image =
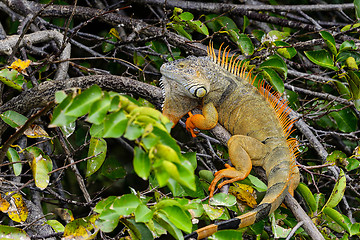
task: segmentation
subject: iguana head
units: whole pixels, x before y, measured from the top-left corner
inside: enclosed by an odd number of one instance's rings
[[[205,65],[210,62],[207,58],[190,56],[186,58],[163,64],[159,71],[162,73],[161,84],[165,98],[163,108],[163,112],[174,124],[177,123],[180,118],[200,104],[202,99],[210,90],[210,81],[204,76],[207,76],[204,71],[210,66]]]

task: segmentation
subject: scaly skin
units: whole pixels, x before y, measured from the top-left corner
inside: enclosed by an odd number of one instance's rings
[[[162,74],[162,85],[165,96],[163,112],[175,125],[181,117],[198,106],[202,108],[202,114],[190,115],[186,123],[187,128],[195,137],[194,128],[203,129],[212,129],[218,122],[232,134],[228,144],[229,157],[234,167],[226,165],[226,169],[221,170],[215,174],[215,178],[209,187],[211,198],[217,182],[225,177],[230,178],[218,185],[219,189],[225,184],[244,179],[250,173],[252,166],[260,166],[265,169],[268,181],[268,189],[264,198],[255,209],[238,217],[202,228],[186,236],[185,239],[193,238],[200,239],[207,237],[222,229],[236,229],[251,225],[267,216],[278,208],[289,190],[292,194],[299,181],[299,173],[294,161],[293,152],[287,141],[282,125],[273,107],[265,97],[256,88],[251,85],[244,74],[233,74],[229,65],[235,66],[234,61],[227,64],[227,60],[222,63],[213,60],[215,55],[210,49],[210,57],[190,57],[164,64],[160,70]]]

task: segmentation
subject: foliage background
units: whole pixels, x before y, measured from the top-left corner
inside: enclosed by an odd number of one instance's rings
[[[208,206],[207,189],[212,173],[222,168],[227,157],[226,148],[208,132],[193,140],[180,123],[171,131],[177,142],[169,137],[170,125],[158,113],[149,109],[161,109],[162,97],[158,84],[160,77],[159,68],[165,62],[190,55],[201,56],[206,55],[206,45],[212,40],[216,49],[223,43],[231,49],[230,54],[239,55],[255,68],[255,73],[262,77],[287,99],[292,110],[290,117],[298,120],[293,135],[300,141],[298,162],[303,182],[295,196],[312,220],[304,220],[316,227],[326,239],[346,239],[359,235],[359,139],[360,79],[359,31],[360,3],[336,1],[299,1],[297,6],[285,1],[245,1],[216,1],[212,2],[140,0],[124,1],[48,1],[1,0],[0,5],[0,136],[1,218],[0,235],[4,238],[9,236],[38,238],[122,238],[129,235],[132,239],[170,238],[182,239],[182,232],[188,233],[215,220],[229,219],[255,201],[254,195],[246,194],[254,189],[261,193],[263,186],[256,177],[234,190],[236,197],[226,197],[220,194],[216,199],[218,208]],[[272,225],[266,220],[244,230],[219,233],[216,239],[228,239],[236,234],[247,239],[285,237],[310,239],[309,233],[299,226],[289,209],[281,208],[272,218]],[[246,204],[236,204],[239,199],[239,192]],[[126,93],[134,98],[127,98],[114,92]],[[91,87],[96,84],[102,88]]]

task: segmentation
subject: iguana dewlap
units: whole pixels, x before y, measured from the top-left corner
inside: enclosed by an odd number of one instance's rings
[[[175,124],[188,112],[199,106],[202,110],[202,114],[190,115],[186,122],[187,129],[195,136],[194,129],[212,129],[218,122],[229,131],[232,135],[228,142],[229,157],[234,167],[226,166],[226,168],[216,173],[214,179],[209,188],[211,198],[218,181],[225,177],[229,179],[219,184],[219,188],[226,184],[246,178],[251,170],[252,166],[262,166],[266,172],[268,183],[268,189],[264,198],[255,209],[238,217],[201,228],[184,238],[190,238],[201,239],[211,235],[220,229],[235,229],[248,226],[264,218],[278,208],[288,191],[292,193],[299,183],[299,171],[295,164],[295,158],[296,140],[288,138],[293,124],[287,117],[289,109],[285,101],[280,99],[279,94],[271,94],[268,88],[264,88],[262,83],[259,90],[250,84],[252,81],[250,73],[245,73],[245,67],[240,67],[241,62],[232,58],[228,59],[228,51],[223,51],[216,55],[214,49],[210,45],[207,57],[190,57],[163,64],[160,70],[162,74],[161,85],[164,91],[165,99],[162,112]]]

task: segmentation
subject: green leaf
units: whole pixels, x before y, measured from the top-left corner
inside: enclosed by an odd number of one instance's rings
[[[170,23],[169,26],[175,30],[180,35],[187,38],[188,39],[192,41],[192,36],[186,31],[182,25],[174,23]]]
[[[127,127],[125,132],[124,137],[130,140],[134,140],[138,138],[143,134],[144,130],[142,127],[133,123],[130,123]]]
[[[356,100],[360,99],[360,79],[359,77],[360,73],[349,70],[348,73],[349,78],[348,76],[346,79],[349,85],[350,91],[353,99]]]
[[[117,138],[123,135],[124,132],[127,126],[128,120],[123,109],[118,111],[107,115],[104,122],[104,129],[103,136],[107,138]]]
[[[338,179],[330,196],[323,208],[329,207],[327,208],[333,208],[338,205],[338,204],[341,200],[344,194],[346,186],[346,180],[345,175],[342,169],[340,169],[340,173]]]
[[[23,115],[11,110],[9,110],[1,114],[0,115],[1,119],[6,123],[12,127],[15,128],[19,127],[25,124],[25,123],[28,119],[24,116]]]
[[[19,91],[22,91],[23,89],[22,87],[25,82],[26,84],[26,80],[25,80],[23,75],[19,74],[18,72],[14,70],[10,70],[6,68],[2,70],[0,70],[0,81],[7,85],[8,86],[15,89]]]
[[[65,112],[69,107],[71,104],[73,100],[72,96],[69,94],[59,105],[54,108],[53,115],[52,119],[48,127],[50,128],[53,127],[68,125],[76,120],[78,118],[75,116],[69,116],[65,114]]]
[[[97,236],[98,228],[95,224],[96,219],[97,221],[98,215],[91,215],[83,218],[79,218],[72,221],[65,226],[65,228],[63,236],[65,239],[74,239],[79,238],[80,235],[82,239],[93,239]]]
[[[193,19],[194,17],[192,13],[188,12],[184,12],[179,15],[178,16],[181,20],[186,21],[194,20]]]
[[[355,42],[353,40],[347,41],[349,40],[345,41],[341,44],[341,45],[339,49],[339,52],[341,52],[349,50],[356,50],[357,48]]]
[[[107,148],[107,144],[105,140],[101,138],[97,138],[93,137],[90,140],[90,144],[88,153],[88,157],[89,157],[93,157],[91,158],[87,160],[87,164],[86,177],[88,177],[94,173],[100,168],[104,161],[106,156]],[[91,156],[96,156],[94,157]]]
[[[13,239],[20,240],[30,240],[30,238],[26,233],[25,231],[19,228],[14,227],[10,226],[0,225],[0,239],[7,240],[15,240]]]
[[[221,207],[214,207],[210,205],[206,204],[203,204],[203,208],[207,216],[212,220],[220,219],[224,214],[225,210],[225,208]]]
[[[58,221],[56,220],[47,220],[46,223],[47,224],[51,226],[55,232],[55,233],[64,232],[65,227]]]
[[[270,81],[271,85],[273,86],[275,90],[281,93],[283,93],[285,89],[283,81],[277,73],[273,69],[269,68],[264,68],[262,73],[266,79]]]
[[[335,65],[334,67],[334,63],[331,56],[330,55],[327,51],[322,49],[323,50],[307,51],[304,52],[305,54],[309,59],[311,61],[317,65],[321,66],[322,67],[328,68],[336,71],[339,70]]]
[[[351,171],[360,167],[360,161],[356,160],[358,159],[352,158],[347,158],[348,164],[346,165],[346,169],[347,171]]]
[[[299,192],[309,207],[309,210],[310,208],[312,214],[316,212],[317,210],[317,204],[315,199],[312,193],[308,187],[303,183],[300,182],[296,190],[298,192]]]
[[[243,238],[244,230],[240,229],[242,230],[222,230],[217,232],[208,239],[215,240],[227,240],[231,239],[242,240]]]
[[[154,213],[144,204],[139,204],[137,208],[135,210],[135,221],[138,222],[142,222],[146,223],[150,221],[152,218]]]
[[[297,53],[297,51],[292,47],[288,47],[291,45],[287,43],[282,41],[274,41],[274,44],[278,47],[285,47],[283,48],[277,48],[276,51],[282,56],[288,59],[290,59],[296,55]]]
[[[354,23],[356,24],[351,24],[344,26],[341,30],[341,32],[350,30],[351,29],[356,28],[360,26],[360,23]]]
[[[101,138],[99,137],[104,137],[104,133],[103,135],[104,129],[104,123],[98,125],[94,124],[92,125],[90,129],[90,133],[91,137],[96,137]]]
[[[163,208],[161,211],[166,214],[169,220],[178,228],[182,230],[187,233],[189,233],[193,230],[192,229],[191,215],[186,213],[183,209],[177,206],[170,206]]]
[[[323,210],[323,213],[330,217],[332,219],[344,229],[349,232],[350,232],[350,230],[346,223],[345,224],[345,220],[342,214],[341,214],[337,211],[334,209],[327,207],[326,206]]]
[[[87,116],[87,121],[88,121],[94,124],[99,124],[103,122],[105,118],[107,112],[110,108],[111,100],[109,94],[105,92],[102,98],[101,98],[93,103],[90,108],[88,118]]]
[[[178,240],[182,240],[183,238],[183,236],[181,232],[169,219],[165,214],[158,212],[154,214],[154,219],[164,228],[176,239]]]
[[[336,87],[338,92],[342,97],[346,99],[350,99],[351,98],[351,94],[350,91],[346,85],[342,82],[335,80],[333,82]]]
[[[230,207],[236,204],[237,202],[236,197],[230,194],[220,193],[216,194],[210,200],[210,204],[214,206],[223,206]]]
[[[102,51],[105,53],[112,51],[115,47],[115,45],[108,42],[105,42],[105,40],[102,44]],[[117,42],[117,37],[112,34],[111,33],[112,28],[110,31],[110,32],[105,35],[105,39],[106,37],[108,41],[111,41],[115,43]]]
[[[329,32],[325,31],[320,31],[320,34],[324,40],[330,50],[333,55],[336,55],[337,54],[336,43],[334,38]]]
[[[132,194],[126,194],[119,198],[115,199],[113,205],[112,204],[112,209],[116,211],[116,213],[120,215],[121,216],[126,216],[132,214],[139,205],[141,202],[138,197]]]
[[[9,160],[9,162],[13,163],[14,162],[20,162],[20,158],[17,152],[14,148],[9,147],[8,151],[7,152],[7,156]],[[13,169],[14,173],[15,176],[19,176],[21,174],[22,168],[22,164],[20,163],[15,163],[11,165],[12,169]]]
[[[83,92],[79,95],[75,97],[71,105],[66,110],[66,115],[71,116],[77,117],[82,116],[88,113],[92,104],[96,101],[100,99],[102,95],[102,91],[100,87],[96,85],[93,85],[93,86],[89,88]]]
[[[55,101],[58,105],[59,104],[68,96],[65,91],[57,91],[55,94]]]
[[[266,61],[263,62],[260,66],[261,69],[271,68],[272,69],[283,75],[285,79],[287,78],[287,74],[288,70],[286,65],[284,61],[277,55],[273,55],[269,57],[268,57]]]
[[[205,24],[204,25],[201,21],[197,20],[195,21],[189,21],[187,22],[190,28],[198,32],[207,36],[209,35],[209,32]]]
[[[264,31],[256,29],[255,28],[252,32],[252,35],[260,42],[262,42],[262,39],[266,34]]]
[[[102,200],[97,203],[94,209],[95,212],[101,214],[102,212],[103,211],[109,208],[109,206],[113,204],[113,203],[117,197],[115,196],[111,196],[107,197],[108,198]]]
[[[136,220],[130,219],[121,219],[121,222],[128,227],[131,239],[138,240],[147,239],[151,240],[154,239],[152,234],[148,227],[143,223],[138,223],[134,221]]]
[[[247,16],[244,15],[243,18],[243,27],[242,32],[245,32],[246,26],[247,28],[250,24],[250,22]]]
[[[358,21],[360,20],[360,0],[354,0],[355,14]]]
[[[31,167],[36,186],[42,190],[46,188],[48,186],[50,177],[48,172],[52,171],[53,165],[51,159],[46,155],[45,155],[43,151],[37,147],[29,147],[25,150],[30,153],[32,157]]]
[[[135,171],[138,176],[145,180],[149,178],[151,166],[150,160],[147,154],[140,148],[136,146],[134,149],[134,160],[133,164],[134,168]]]
[[[250,38],[245,34],[239,34],[237,44],[244,55],[252,55],[254,52],[254,46]]]
[[[352,132],[356,131],[357,127],[357,122],[358,122],[357,118],[354,114],[350,109],[347,108],[339,111],[329,113],[329,116],[333,118],[335,120],[340,131],[345,132]],[[332,108],[337,109],[341,108],[341,106],[337,105]]]
[[[122,165],[122,164],[117,158],[113,157],[108,157],[102,166],[101,171],[102,175],[106,176],[107,177],[112,180],[116,180],[122,178],[124,178],[126,175],[126,171]]]

